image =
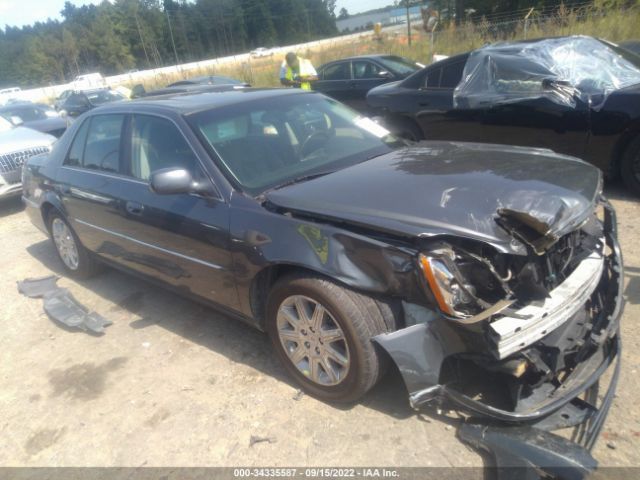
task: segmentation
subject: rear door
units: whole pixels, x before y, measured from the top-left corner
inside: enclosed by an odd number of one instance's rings
[[[447,140],[481,142],[486,141],[485,136],[481,123],[481,112],[468,109],[454,109],[453,102],[453,92],[461,79],[466,61],[466,57],[462,59],[457,58],[450,61],[440,62],[427,70],[421,85],[416,92],[416,109],[415,118],[427,140]]]
[[[119,195],[122,179],[122,134],[126,126],[126,116],[122,114],[93,115],[85,119],[77,131],[57,176],[57,188],[70,222],[84,245],[92,251],[102,251],[105,243],[115,240],[107,233],[117,229],[120,221],[119,208]]]
[[[149,189],[149,175],[156,170],[170,168],[183,168],[189,170],[194,178],[200,181],[212,182],[202,163],[204,159],[198,157],[180,126],[171,119],[162,116],[133,114],[127,135],[126,150],[128,183],[124,184],[120,196],[122,201],[120,222],[118,232],[123,240],[122,249],[118,254],[127,266],[149,276],[154,277],[183,290],[232,309],[237,309],[238,301],[229,243],[229,205],[219,195],[205,196],[193,194],[158,195]]]

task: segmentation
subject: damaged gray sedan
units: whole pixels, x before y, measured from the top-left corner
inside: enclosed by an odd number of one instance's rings
[[[23,171],[24,199],[33,222],[51,235],[67,272],[80,277],[94,273],[97,259],[151,278],[268,332],[282,364],[307,391],[326,401],[355,401],[372,387],[392,360],[400,370],[415,408],[426,404],[463,410],[470,421],[460,433],[467,441],[527,464],[547,463],[590,468],[595,464],[587,451],[593,446],[613,398],[618,371],[622,262],[617,240],[615,212],[603,196],[601,171],[580,160],[541,149],[463,143],[427,142],[408,148],[378,125],[320,94],[302,91],[251,90],[171,96],[98,108],[75,122],[50,155],[31,158]],[[574,444],[547,432],[564,427],[577,427]],[[612,380],[599,401],[597,385],[610,366]]]

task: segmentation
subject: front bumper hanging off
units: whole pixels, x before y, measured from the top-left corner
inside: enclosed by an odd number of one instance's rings
[[[525,409],[515,411],[503,410],[486,404],[440,382],[441,367],[447,356],[464,351],[465,346],[461,344],[445,322],[427,321],[391,333],[377,336],[373,339],[388,352],[399,368],[410,394],[410,404],[415,408],[427,403],[439,405],[447,401],[470,415],[457,433],[464,442],[493,454],[499,478],[538,478],[536,471],[540,470],[556,478],[580,479],[596,468],[597,463],[590,453],[600,433],[614,397],[620,370],[621,344],[618,325],[622,314],[623,268],[622,257],[617,238],[615,211],[604,201],[604,234],[609,253],[605,256],[603,279],[599,287],[605,294],[604,308],[600,314],[606,316],[598,350],[575,368],[563,381],[562,385],[545,400]],[[601,378],[606,371],[611,371],[609,384],[600,403],[596,405]],[[569,440],[551,432],[573,426],[574,436]]]

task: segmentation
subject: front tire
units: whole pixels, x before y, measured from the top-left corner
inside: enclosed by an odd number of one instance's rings
[[[57,212],[52,212],[48,218],[48,225],[52,240],[58,256],[62,263],[63,267],[67,274],[76,278],[81,279],[89,278],[97,273],[100,269],[100,265],[90,252],[81,244],[77,236],[67,221]]]
[[[621,162],[620,171],[624,185],[636,195],[640,196],[640,136],[636,136],[629,144],[625,150]]]
[[[322,400],[338,402],[353,402],[374,386],[385,370],[385,361],[370,338],[389,330],[381,309],[385,307],[367,296],[352,291],[324,278],[301,274],[281,278],[273,287],[268,298],[266,328],[278,356],[287,370],[306,391]]]

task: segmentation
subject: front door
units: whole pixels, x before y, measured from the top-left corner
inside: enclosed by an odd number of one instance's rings
[[[380,75],[383,69],[376,64],[368,60],[353,60],[352,67],[353,76],[351,98],[349,103],[351,107],[360,111],[364,112],[368,110],[366,99],[366,94],[373,88],[383,84],[389,81],[389,77]]]
[[[211,182],[201,162],[176,123],[167,118],[150,115],[132,115],[126,143],[127,173],[133,181],[123,185],[120,208],[122,217],[120,233],[126,247],[120,252],[121,259],[127,266],[147,275],[160,279],[188,293],[194,294],[228,308],[238,309],[238,300],[229,245],[229,206],[221,197],[190,194],[159,195],[150,190],[148,181],[151,173],[157,170],[169,168],[181,168],[189,170],[194,178],[201,182]]]

